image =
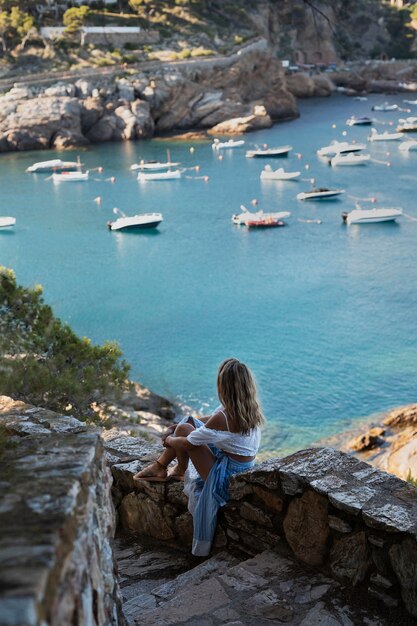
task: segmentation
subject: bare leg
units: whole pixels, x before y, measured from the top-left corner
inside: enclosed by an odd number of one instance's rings
[[[168,476],[167,468],[172,461],[177,457],[178,459],[178,464],[169,474],[175,477],[182,477],[187,469],[189,457],[186,453],[178,453],[172,448],[165,448],[157,460],[148,465],[136,474],[135,473],[134,479],[160,479],[162,480]],[[173,434],[173,436],[187,436],[194,428],[192,425],[187,423],[178,425]]]
[[[193,450],[177,452],[178,465],[175,472],[179,474],[184,473],[188,465],[189,460],[191,457],[192,462],[203,481],[206,480],[208,475],[216,460],[214,455],[208,446],[205,445],[195,446]],[[175,431],[175,436],[185,437],[195,429],[191,424],[186,423],[184,424],[180,424]]]

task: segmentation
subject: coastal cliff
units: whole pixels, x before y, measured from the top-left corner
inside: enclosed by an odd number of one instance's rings
[[[149,138],[157,134],[194,129],[210,129],[222,123],[217,132],[228,133],[236,118],[242,118],[245,130],[269,127],[275,121],[297,117],[295,98],[287,89],[281,64],[262,43],[258,43],[230,57],[166,66],[121,77],[86,79],[44,87],[16,86],[0,98],[0,151],[26,150],[48,148],[60,149],[105,141],[119,141]]]

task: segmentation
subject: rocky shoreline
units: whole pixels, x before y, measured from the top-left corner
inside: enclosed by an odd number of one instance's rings
[[[0,97],[0,152],[42,149],[64,149],[108,141],[119,141],[145,139],[175,131],[208,130],[218,133],[242,132],[269,127],[276,121],[293,118],[298,115],[295,98],[286,87],[282,65],[260,41],[231,56],[205,60],[195,60],[185,63],[159,65],[145,71],[120,71],[118,75],[63,82],[49,86],[32,84],[17,85]]]

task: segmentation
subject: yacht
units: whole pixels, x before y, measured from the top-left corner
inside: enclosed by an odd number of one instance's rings
[[[373,122],[371,118],[365,116],[361,117],[357,117],[353,116],[347,120],[346,124],[350,126],[361,125],[371,125]]]
[[[262,171],[260,175],[261,180],[277,180],[281,181],[286,180],[294,180],[300,177],[301,173],[300,171],[288,172],[285,171],[284,168],[279,168],[274,171],[270,165],[266,165]]]
[[[4,229],[14,227],[16,223],[16,218],[12,217],[0,217],[0,229]]]
[[[344,212],[342,215],[343,222],[348,225],[355,224],[364,224],[394,221],[403,214],[403,210],[400,208],[382,208],[364,209],[359,205],[357,204],[355,209],[348,213]]]
[[[335,156],[336,154],[340,154],[358,152],[362,150],[366,149],[366,145],[361,143],[354,143],[334,141],[329,145],[321,148],[316,151],[319,156]]]
[[[343,190],[333,190],[325,188],[315,188],[310,190],[310,191],[298,193],[296,197],[299,200],[328,200],[333,199],[346,192]]]
[[[249,158],[267,158],[280,157],[287,156],[290,151],[292,150],[292,146],[287,145],[287,146],[278,147],[274,148],[259,148],[247,151],[245,156]]]
[[[126,216],[117,209],[112,210],[121,215],[115,221],[108,221],[107,223],[109,230],[114,231],[140,230],[156,228],[163,220],[163,217],[161,213],[156,213],[142,214],[131,216]]]

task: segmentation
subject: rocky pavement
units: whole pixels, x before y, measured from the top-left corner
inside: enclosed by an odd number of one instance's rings
[[[349,592],[341,583],[318,572],[309,570],[292,559],[268,550],[250,559],[242,560],[227,553],[220,553],[192,567],[193,558],[171,548],[151,545],[131,548],[131,537],[116,539],[115,552],[118,559],[121,589],[124,602],[123,609],[128,626],[172,626],[177,623],[192,626],[231,626],[285,624],[292,626],[409,626],[416,623],[412,618],[394,609],[391,613],[378,600],[372,601],[358,593]]]

